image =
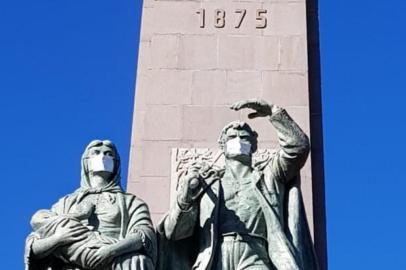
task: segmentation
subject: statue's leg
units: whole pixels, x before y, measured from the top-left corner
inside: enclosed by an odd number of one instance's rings
[[[239,247],[239,243],[232,240],[231,241],[225,240],[221,242],[221,244],[214,259],[214,263],[212,269],[213,270],[236,270],[236,266],[238,265]]]
[[[245,242],[240,242],[240,256],[238,266],[236,270],[272,270],[273,268],[271,265],[267,250],[267,246],[265,241],[261,240],[254,240],[254,238],[251,238],[252,240]]]

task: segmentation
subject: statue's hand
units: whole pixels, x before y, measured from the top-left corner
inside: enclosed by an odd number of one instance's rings
[[[255,112],[248,114],[248,118],[253,119],[251,118],[270,116],[275,112],[277,108],[275,105],[267,103],[267,102],[261,99],[247,99],[249,100],[245,100],[236,102],[230,106],[230,108],[237,111],[241,109],[248,108],[253,109]]]
[[[194,196],[197,191],[199,186],[200,186],[199,174],[199,170],[202,168],[200,164],[193,164],[188,170],[187,172],[181,180],[179,191],[178,199],[180,203],[185,204],[190,204],[192,201],[193,196]]]
[[[88,262],[87,262],[91,269],[93,269],[100,266],[105,265],[111,262],[114,258],[112,250],[111,251],[110,246],[106,245],[101,247],[95,252],[95,253],[91,255]]]
[[[72,225],[68,225],[70,221],[66,220],[68,221],[60,227],[60,228],[56,230],[55,235],[58,239],[57,243],[60,246],[66,245],[75,242],[80,241],[86,238],[87,237],[84,233],[89,230],[85,227],[79,224]]]

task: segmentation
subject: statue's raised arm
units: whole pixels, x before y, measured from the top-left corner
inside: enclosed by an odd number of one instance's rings
[[[255,111],[247,115],[251,119],[258,117],[267,117],[277,131],[280,148],[269,164],[271,172],[275,180],[286,182],[294,178],[303,166],[307,158],[310,148],[309,140],[306,134],[301,129],[292,119],[284,109],[260,99],[251,99],[249,100],[241,101],[234,103],[230,108],[234,110],[240,110],[246,108],[254,110]]]

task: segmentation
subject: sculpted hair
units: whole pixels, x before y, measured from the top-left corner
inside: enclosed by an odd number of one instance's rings
[[[257,149],[257,140],[258,136],[257,132],[253,131],[249,125],[245,122],[237,120],[238,121],[235,121],[231,122],[224,127],[221,132],[218,140],[219,146],[219,148],[223,151],[224,151],[226,142],[227,142],[227,131],[231,128],[238,130],[245,130],[251,135],[250,140],[251,145],[252,149],[252,153],[254,153]]]

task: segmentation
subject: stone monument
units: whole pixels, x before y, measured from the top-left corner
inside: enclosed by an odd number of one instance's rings
[[[169,209],[171,193],[174,184],[170,181],[173,174],[173,152],[182,149],[217,149],[218,133],[226,123],[237,119],[245,121],[260,134],[258,141],[260,149],[274,149],[278,146],[276,134],[266,121],[256,120],[246,120],[245,114],[237,114],[228,107],[237,100],[259,97],[285,108],[292,117],[310,138],[311,146],[310,155],[301,172],[301,186],[307,216],[321,270],[327,268],[324,195],[323,150],[321,112],[317,0],[274,1],[270,0],[251,0],[243,1],[221,0],[144,0],[137,77],[135,104],[128,185],[128,191],[138,195],[146,201],[150,208],[153,221],[157,223]]]

